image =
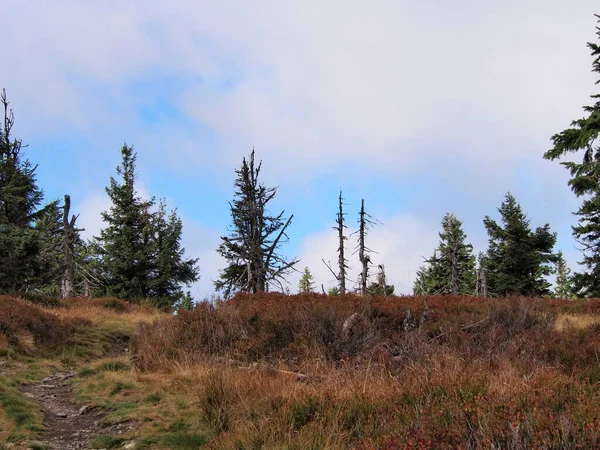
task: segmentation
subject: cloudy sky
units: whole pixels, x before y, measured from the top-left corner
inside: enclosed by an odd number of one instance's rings
[[[368,211],[382,222],[370,235],[369,246],[378,252],[372,259],[387,266],[388,278],[400,293],[410,293],[416,269],[435,247],[441,218],[447,212],[455,212],[477,250],[485,250],[487,239],[482,220],[486,214],[495,218],[505,191],[512,190],[535,226],[549,222],[558,235],[558,245],[574,268],[580,257],[570,232],[578,202],[567,188],[568,174],[559,164],[541,159],[553,135],[583,115],[582,107],[597,90],[586,43],[595,40],[597,2],[589,0],[421,1],[384,0],[218,1],[27,1],[0,0],[3,22],[1,86],[6,88],[17,119],[13,134],[29,144],[26,156],[38,165],[38,179],[49,200],[70,193],[87,237],[97,235],[101,227],[100,212],[111,206],[103,190],[120,161],[120,148],[125,141],[138,151],[139,190],[146,195],[164,197],[184,218],[184,240],[189,256],[200,257],[201,279],[191,291],[198,298],[208,295],[223,263],[214,252],[230,221],[227,202],[232,197],[235,168],[254,146],[263,164],[264,183],[280,187],[272,210],[295,215],[284,253],[299,257],[326,289],[336,282],[320,260],[336,260],[333,226],[339,189],[345,193],[349,226],[354,229],[360,201],[364,197]],[[292,277],[290,289],[296,290],[298,276]]]

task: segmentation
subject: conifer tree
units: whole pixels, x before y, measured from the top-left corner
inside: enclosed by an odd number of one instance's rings
[[[160,308],[168,309],[183,298],[182,284],[189,285],[198,279],[197,259],[185,259],[185,249],[181,247],[182,222],[174,209],[167,217],[166,204],[163,199],[159,204],[158,210],[153,217],[152,255],[150,262],[151,274],[148,284],[148,297],[152,298],[155,304]]]
[[[61,250],[61,243],[63,234],[62,215],[62,208],[56,200],[47,205],[40,211],[39,216],[34,225],[39,244],[39,250],[36,267],[36,275],[32,280],[32,284],[38,290],[49,295],[60,295],[60,281],[62,273],[64,259]]]
[[[243,158],[241,167],[236,170],[235,192],[233,201],[229,203],[233,223],[229,235],[221,238],[222,242],[216,251],[228,262],[227,267],[221,271],[219,280],[215,281],[215,287],[227,297],[238,291],[254,293],[267,290],[270,284],[275,283],[285,292],[282,282],[285,275],[290,272],[298,261],[297,259],[288,260],[277,251],[287,237],[286,231],[291,222],[293,215],[284,221],[284,210],[276,216],[269,215],[268,204],[275,197],[277,188],[267,188],[259,181],[261,164],[255,165],[254,149],[248,158]]]
[[[374,295],[383,296],[390,296],[394,294],[395,288],[393,285],[390,285],[386,282],[384,266],[380,264],[380,270],[377,276],[377,281],[370,284],[367,290],[370,294]]]
[[[38,273],[39,240],[33,224],[39,214],[38,206],[42,203],[43,193],[36,183],[35,172],[37,166],[33,166],[23,155],[23,146],[21,140],[11,138],[11,133],[15,120],[4,90],[0,96],[0,103],[4,111],[3,121],[0,125],[0,292],[15,292],[29,289]]]
[[[417,271],[417,278],[414,284],[414,292],[418,295],[461,294],[465,295],[474,293],[476,277],[475,270],[475,259],[472,245],[465,242],[466,236],[462,228],[462,223],[453,214],[449,213],[442,218],[442,230],[439,234],[440,242],[432,257],[425,262],[429,265],[421,268]]]
[[[501,225],[497,223],[487,215],[483,221],[489,236],[489,245],[485,260],[488,288],[490,293],[497,296],[516,295],[540,296],[549,295],[550,283],[544,278],[552,272],[549,263],[554,262],[556,258],[552,251],[556,241],[556,234],[551,232],[548,224],[531,231],[530,223],[513,195],[509,192],[498,210],[501,216]]]
[[[106,225],[99,238],[99,242],[102,248],[102,258],[106,279],[106,293],[128,300],[139,300],[147,297],[149,290],[149,282],[151,267],[150,243],[152,238],[152,216],[150,210],[154,202],[142,200],[135,188],[136,175],[135,171],[136,155],[132,148],[125,145],[121,148],[122,162],[117,169],[117,174],[123,179],[119,181],[112,177],[106,191],[112,203],[110,210],[101,214]]]
[[[600,93],[592,95],[595,104],[583,108],[587,117],[575,120],[571,123],[571,127],[552,136],[553,147],[544,154],[545,159],[553,160],[563,157],[569,153],[583,151],[581,162],[570,161],[561,163],[570,171],[571,177],[569,184],[576,196],[583,199],[578,211],[574,214],[578,216],[578,224],[572,227],[574,236],[581,246],[583,257],[581,263],[584,267],[583,271],[575,273],[573,281],[575,291],[578,295],[586,297],[600,297],[600,147],[598,139],[600,134]],[[592,71],[600,76],[600,44],[591,42],[588,45],[594,58]],[[596,27],[598,39],[600,43],[600,27]],[[600,20],[600,16],[595,16]],[[600,78],[596,83],[600,83]]]
[[[305,267],[303,274],[299,282],[299,286],[298,287],[299,293],[309,293],[314,291],[314,282],[312,274],[310,272],[308,267]]]
[[[556,278],[556,286],[554,292],[554,297],[566,299],[573,298],[574,294],[573,289],[571,272],[561,251],[559,251],[557,255],[555,270]]]

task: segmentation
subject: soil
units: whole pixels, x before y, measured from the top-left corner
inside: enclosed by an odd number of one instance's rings
[[[70,382],[77,375],[73,373],[56,373],[48,377],[44,378],[40,384],[24,385],[20,386],[20,390],[38,404],[44,415],[44,423],[45,429],[38,436],[37,440],[29,442],[30,447],[41,447],[46,446],[53,449],[69,450],[92,449],[91,444],[95,437],[102,435],[120,436],[130,431],[136,427],[136,423],[130,421],[107,424],[102,421],[108,412],[100,408],[78,405],[73,402]],[[119,340],[113,350],[114,356],[126,354],[126,343]]]

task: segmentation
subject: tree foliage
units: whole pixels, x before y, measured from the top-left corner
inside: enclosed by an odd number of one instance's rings
[[[557,254],[554,272],[556,276],[556,286],[554,292],[554,298],[574,298],[573,283],[571,272],[561,250]]]
[[[600,297],[600,147],[598,139],[600,132],[600,94],[593,94],[594,104],[583,108],[587,116],[573,121],[570,127],[552,136],[553,148],[547,151],[543,157],[552,160],[558,159],[572,152],[583,152],[580,162],[572,161],[560,163],[570,171],[571,177],[569,184],[575,195],[583,199],[578,211],[574,214],[578,215],[578,224],[572,227],[574,237],[580,243],[583,256],[581,263],[584,267],[584,271],[575,273],[573,278],[574,288],[579,295],[587,297]],[[600,76],[600,44],[591,42],[587,44],[590,49],[593,60],[593,71]],[[597,35],[600,42],[600,27],[597,27]],[[600,16],[595,16],[600,20]],[[600,83],[600,78],[596,83]]]
[[[475,259],[472,245],[466,243],[466,235],[462,228],[462,222],[457,219],[454,214],[448,213],[442,218],[442,230],[439,234],[440,241],[432,257],[426,260],[426,264],[418,269],[413,291],[417,295],[461,294],[470,295],[474,293],[476,276],[475,271]]]
[[[299,293],[309,293],[314,291],[314,280],[312,275],[308,267],[305,267],[304,271],[301,278],[299,282],[298,289]]]
[[[35,175],[36,168],[23,155],[23,146],[21,140],[11,138],[11,132],[15,121],[13,112],[10,108],[4,89],[0,97],[0,102],[4,110],[4,117],[0,129],[0,292],[16,292],[30,289],[35,282],[35,278],[39,274],[38,257],[40,249],[39,235],[34,228],[34,222],[39,216],[40,212],[38,208],[43,199],[43,191],[38,187]]]
[[[549,263],[554,262],[556,258],[552,251],[556,241],[556,234],[551,232],[548,224],[531,231],[530,223],[513,195],[509,192],[498,210],[501,217],[501,225],[486,215],[484,223],[489,236],[489,245],[487,253],[483,261],[486,268],[489,293],[496,296],[516,295],[543,296],[550,293],[550,284],[545,277],[551,273],[551,267]]]
[[[286,231],[294,215],[285,220],[283,211],[275,216],[269,214],[268,205],[275,197],[277,188],[264,186],[260,181],[261,163],[255,164],[255,154],[253,149],[248,158],[244,157],[240,168],[235,171],[236,175],[234,199],[229,203],[232,222],[229,235],[221,237],[222,242],[216,251],[227,261],[227,266],[220,274],[220,279],[215,282],[216,289],[223,292],[226,298],[239,291],[255,293],[268,290],[270,284],[274,284],[284,290],[282,282],[284,276],[293,269],[298,260],[294,259],[288,260],[277,251],[288,238]]]
[[[159,307],[167,309],[173,306],[183,295],[181,284],[188,285],[198,279],[197,259],[184,259],[184,250],[181,246],[182,223],[174,210],[167,217],[166,206],[162,201],[155,213],[152,209],[155,200],[142,200],[135,188],[136,173],[135,171],[136,155],[131,147],[124,145],[121,150],[122,162],[116,171],[123,180],[119,181],[112,177],[106,191],[112,203],[110,210],[101,214],[107,226],[101,232],[97,248],[101,252],[102,278],[107,293],[131,301],[149,298]]]

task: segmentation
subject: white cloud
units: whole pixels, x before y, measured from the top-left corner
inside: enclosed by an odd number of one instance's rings
[[[200,269],[200,277],[199,281],[193,284],[190,289],[192,296],[197,300],[202,300],[210,297],[214,292],[214,288],[213,281],[218,279],[220,269],[224,268],[226,264],[222,257],[215,251],[220,243],[220,235],[218,231],[205,226],[198,222],[184,217],[183,220],[183,235],[182,244],[186,251],[186,256],[190,258],[199,258],[198,265]]]
[[[235,159],[255,144],[266,158],[275,160],[290,174],[299,168],[338,163],[360,161],[397,171],[414,169],[414,163],[431,160],[450,151],[487,166],[541,151],[531,144],[531,138],[541,143],[579,114],[594,86],[585,42],[594,39],[594,1],[588,0],[568,5],[560,1],[533,1],[478,4],[464,0],[447,7],[443,2],[344,1],[290,3],[266,1],[182,2],[167,7],[159,1],[86,3],[72,1],[5,4],[7,35],[12,37],[4,58],[11,68],[5,81],[26,113],[47,123],[65,121],[84,127],[120,124],[134,112],[138,98],[128,90],[137,81],[157,77],[179,77],[193,81],[174,101],[197,120],[220,133],[224,160]],[[95,86],[109,97],[105,100],[94,97]],[[27,33],[19,28],[27,22]]]
[[[95,192],[90,192],[79,201],[75,202],[72,211],[79,216],[77,223],[79,227],[85,229],[80,233],[84,239],[91,239],[95,236],[99,236],[101,229],[105,226],[100,213],[110,210],[111,205],[111,201],[105,193]]]

